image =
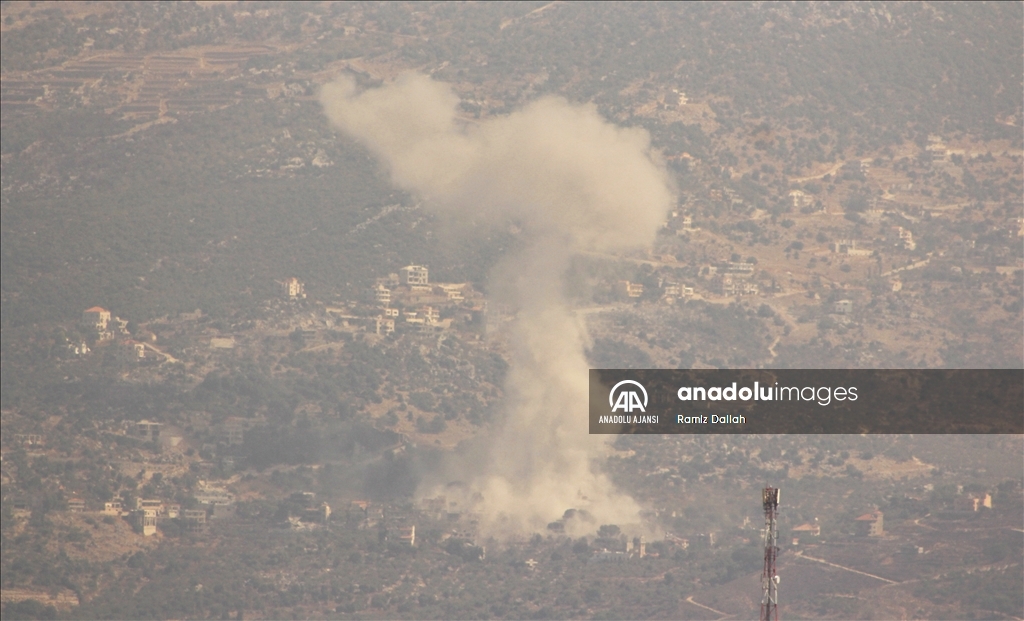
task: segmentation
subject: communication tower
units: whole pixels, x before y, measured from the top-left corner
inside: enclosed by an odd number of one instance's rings
[[[777,544],[778,540],[777,517],[780,498],[780,488],[764,487],[762,494],[762,499],[765,518],[764,541],[764,563],[762,577],[762,596],[760,617],[761,621],[778,621],[778,588],[779,578],[776,572],[776,559],[779,549]]]

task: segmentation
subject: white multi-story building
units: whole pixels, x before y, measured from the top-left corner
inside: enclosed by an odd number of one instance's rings
[[[158,518],[157,511],[153,509],[140,509],[135,512],[135,525],[139,532],[144,536],[150,536],[156,533],[157,519]]]
[[[395,330],[395,320],[389,317],[377,316],[375,319],[375,332],[378,334],[392,334]]]
[[[428,269],[426,266],[410,265],[400,269],[402,284],[413,286],[425,286],[429,284]]]
[[[135,429],[136,435],[149,442],[156,442],[159,440],[162,423],[150,421],[144,419],[135,423]]]
[[[853,303],[850,299],[837,300],[839,301],[834,302],[833,308],[833,312],[836,314],[847,315],[851,314],[853,310]]]
[[[900,226],[891,227],[892,237],[899,240],[896,245],[900,246],[906,250],[916,250],[916,243],[913,238],[913,235],[911,231]]]
[[[788,194],[793,207],[798,209],[807,205],[810,201],[806,193],[798,189],[794,189]]]
[[[728,296],[757,295],[759,291],[757,285],[740,276],[731,274],[721,274],[716,276],[713,283],[718,293]]]
[[[411,546],[415,546],[415,525],[404,527],[399,529],[399,542]]]
[[[450,302],[459,302],[464,300],[463,289],[465,285],[463,284],[441,284],[437,286]]]
[[[234,501],[234,495],[223,488],[209,486],[204,482],[201,481],[198,486],[198,490],[194,494],[195,499],[201,504],[218,505],[231,505]]]
[[[290,300],[304,299],[306,295],[304,291],[304,283],[294,276],[281,283],[284,295]]]
[[[424,321],[428,323],[436,323],[440,321],[440,314],[438,309],[431,306],[424,306],[419,308],[419,316],[423,317]]]
[[[386,287],[382,284],[378,284],[373,287],[372,292],[373,298],[375,302],[383,306],[388,306],[391,301],[391,290]]]
[[[693,296],[694,292],[693,288],[685,285],[673,283],[665,283],[663,287],[663,297],[673,299],[682,298],[688,298]]]
[[[97,306],[84,310],[82,318],[82,325],[94,331],[98,334],[102,334],[107,332],[109,324],[111,320],[111,312],[99,306]]]

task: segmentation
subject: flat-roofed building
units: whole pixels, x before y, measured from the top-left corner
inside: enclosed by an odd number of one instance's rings
[[[229,445],[239,445],[244,443],[244,434],[248,427],[246,419],[239,417],[229,417],[223,421],[222,430],[224,441]]]
[[[25,446],[41,446],[44,442],[44,438],[42,434],[33,434],[13,434],[14,441]]]
[[[183,516],[183,520],[187,530],[194,532],[202,531],[205,527],[207,522],[207,514],[205,510],[194,510],[186,509],[182,512]]]
[[[158,513],[155,509],[141,509],[134,512],[135,528],[144,536],[150,536],[156,533],[156,529]]]
[[[415,525],[410,526],[399,528],[398,538],[400,543],[415,546]]]
[[[306,295],[304,291],[304,283],[295,277],[290,277],[281,283],[283,294],[290,300],[304,299]]]
[[[145,420],[138,421],[135,426],[137,436],[138,436],[146,441],[154,442],[158,441],[160,434],[161,423],[151,421]]]
[[[383,306],[387,306],[391,303],[392,295],[391,290],[386,287],[382,284],[376,284],[371,290],[371,295],[374,302]]]
[[[214,487],[206,485],[204,481],[199,483],[197,491],[194,493],[194,497],[200,504],[209,505],[231,505],[234,501],[234,495],[223,488]]]
[[[789,196],[793,207],[798,209],[807,205],[810,201],[806,193],[799,189],[790,190]]]
[[[449,302],[459,302],[464,300],[463,288],[465,287],[465,284],[440,284],[436,286],[440,293],[444,295]]]
[[[153,510],[159,515],[163,513],[164,509],[164,504],[162,500],[158,499],[150,499],[136,498],[136,510]]]
[[[122,515],[124,509],[120,498],[113,498],[113,499],[104,503],[104,509],[100,512],[105,515],[118,516]]]
[[[429,272],[427,266],[411,265],[401,268],[400,272],[402,284],[413,286],[425,286],[429,285]]]
[[[720,274],[713,279],[714,289],[722,295],[729,296],[758,295],[759,290],[757,284],[751,282],[740,275],[732,274]]]
[[[418,309],[419,316],[423,317],[424,321],[428,323],[437,323],[440,319],[440,314],[439,309],[431,306],[423,306]]]
[[[377,316],[374,320],[375,333],[381,335],[387,335],[395,332],[395,321],[392,317]]]
[[[98,334],[102,334],[108,331],[108,326],[111,320],[111,312],[99,306],[95,306],[83,311],[82,321],[82,325]]]

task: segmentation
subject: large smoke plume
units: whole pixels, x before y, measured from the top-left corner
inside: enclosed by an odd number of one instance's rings
[[[573,252],[622,250],[650,244],[674,199],[669,178],[652,151],[646,130],[617,127],[603,120],[592,105],[574,105],[555,97],[543,97],[508,115],[471,124],[457,119],[459,99],[449,87],[418,74],[406,74],[391,84],[360,92],[351,80],[342,79],[324,87],[320,99],[332,124],[367,147],[388,169],[394,184],[420,197],[426,207],[459,220],[497,224],[513,221],[524,229],[527,247],[493,271],[491,288],[519,310],[514,328],[503,425],[490,442],[485,463],[468,480],[469,489],[480,494],[481,529],[490,534],[539,531],[569,508],[583,509],[591,516],[590,525],[578,524],[580,530],[604,523],[638,524],[638,504],[617,490],[597,466],[606,440],[588,434],[588,379],[583,330],[565,301],[562,282]]]

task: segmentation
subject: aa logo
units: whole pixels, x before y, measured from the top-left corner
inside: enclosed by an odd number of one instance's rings
[[[623,380],[614,385],[609,394],[609,404],[613,413],[619,411],[630,413],[635,411],[644,412],[648,402],[648,396],[644,387],[638,382],[631,380]],[[622,387],[625,385],[632,385],[639,389],[642,396],[635,391]]]

